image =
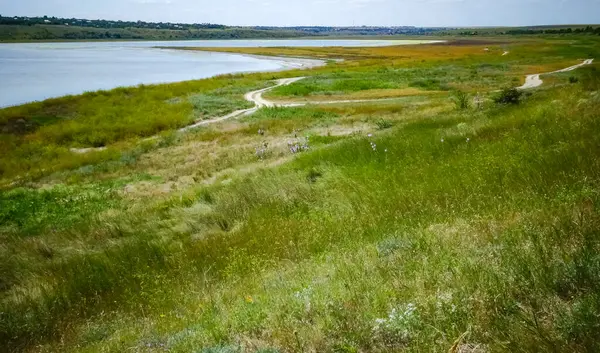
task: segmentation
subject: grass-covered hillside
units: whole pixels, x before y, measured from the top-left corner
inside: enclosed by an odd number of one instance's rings
[[[526,74],[554,71],[600,55],[600,43],[590,36],[480,44],[458,43],[380,48],[260,48],[260,53],[342,59],[312,70],[228,76],[176,84],[121,89],[69,97],[0,110],[0,347],[2,351],[49,352],[491,352],[595,352],[600,350],[600,154],[600,71],[597,63],[572,72],[543,76],[543,86],[520,94],[503,88],[522,85]],[[176,128],[248,106],[243,93],[272,85],[275,78],[307,76],[304,80],[270,91],[266,98],[286,102],[370,99],[386,100],[261,109],[253,114],[177,134]],[[81,153],[81,148],[106,147]]]
[[[243,39],[247,38],[258,39],[269,39],[303,37],[313,34],[287,29],[266,30],[240,27],[216,28],[184,28],[174,29],[170,27],[154,28],[122,27],[95,27],[72,25],[40,24],[25,25],[15,24],[0,24],[0,42],[58,41],[89,40],[186,40],[225,39]]]

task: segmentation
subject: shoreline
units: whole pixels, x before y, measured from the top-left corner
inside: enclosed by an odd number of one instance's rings
[[[75,94],[70,94],[46,98],[46,99],[27,102],[3,106],[0,106],[0,110],[38,103],[44,102],[48,100],[57,99],[70,96],[80,96],[89,92],[110,91],[123,87],[133,88],[142,85],[148,86],[159,85],[165,85],[190,81],[209,79],[225,75],[233,75],[257,73],[274,73],[292,70],[306,70],[327,65],[327,61],[319,59],[285,57],[236,53],[211,52],[213,53],[242,56],[260,60],[267,60],[275,63],[281,67],[276,69],[241,71],[237,71],[218,74],[203,78],[197,79],[192,78],[184,80],[178,81],[147,84],[141,83],[129,86],[119,86],[109,89],[100,89],[93,91],[88,91]],[[153,49],[168,50],[179,50],[176,48],[161,48],[157,47]]]
[[[247,73],[260,72],[278,72],[296,69],[304,70],[328,65],[326,60],[311,58],[288,57],[280,56],[276,56],[262,55],[250,54],[238,53],[240,54],[232,53],[228,53],[226,54],[236,55],[262,60],[276,61],[282,68],[272,71],[271,70],[265,71],[251,71]],[[221,52],[212,52],[215,53],[223,53]],[[342,59],[338,59],[339,61],[343,61]]]
[[[343,59],[332,59],[328,60],[315,58],[301,57],[276,56],[252,54],[229,52],[223,52],[206,50],[205,52],[226,55],[236,55],[261,60],[267,60],[276,64],[281,67],[274,69],[239,71],[225,72],[201,78],[191,78],[183,80],[170,81],[155,83],[145,83],[141,82],[136,84],[124,86],[117,86],[107,89],[99,89],[70,94],[59,95],[38,100],[5,105],[0,105],[0,110],[15,107],[42,102],[53,99],[56,99],[68,96],[79,96],[89,92],[110,91],[122,87],[136,87],[139,85],[160,85],[214,78],[223,75],[249,74],[252,73],[266,73],[270,72],[274,73],[291,70],[305,70],[327,65],[328,61],[339,62]],[[385,46],[416,45],[438,44],[446,42],[442,40],[394,39],[385,40],[360,38],[352,40],[369,42],[368,41],[378,42],[383,41],[387,42]],[[190,51],[191,47],[165,46],[149,46],[144,48],[167,50]],[[32,44],[37,43],[41,44],[50,42],[7,43],[0,42],[0,44]],[[322,38],[314,37],[309,40],[341,40],[336,38]],[[153,42],[151,41],[140,40],[138,41],[103,41],[106,42]],[[55,43],[81,43],[90,41],[72,41],[70,42],[52,42]],[[177,40],[172,42],[193,42],[199,40]],[[282,40],[296,40],[295,39],[268,39],[273,41]],[[231,39],[232,42],[239,39]],[[255,40],[262,41],[262,39],[254,39]],[[252,39],[243,41],[252,41]],[[415,43],[406,43],[407,41]]]
[[[212,39],[203,39],[199,38],[189,39],[83,39],[63,40],[59,39],[37,40],[0,40],[0,45],[7,44],[64,43],[84,43],[88,42],[95,43],[111,43],[134,42],[138,43],[151,42],[183,42],[206,41],[264,41],[268,40],[275,41],[304,40],[310,40],[337,41],[341,40],[356,41],[387,41],[391,42],[398,41],[406,41],[425,42],[415,44],[433,44],[436,42],[447,42],[448,40],[441,36],[433,37],[412,36],[390,38],[383,36],[342,36],[338,37],[318,36],[307,36],[303,37],[267,38],[234,38]]]

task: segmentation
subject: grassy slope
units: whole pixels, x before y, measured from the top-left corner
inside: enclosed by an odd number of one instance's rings
[[[91,40],[175,40],[212,39],[281,38],[306,37],[307,33],[285,30],[273,30],[269,31],[238,28],[177,30],[162,29],[128,28],[100,28],[53,25],[35,25],[31,26],[15,25],[0,25],[0,42],[54,41]]]
[[[111,158],[99,158],[77,170],[66,164],[51,176],[30,179],[24,187],[3,190],[0,199],[2,291],[0,337],[15,350],[52,351],[188,351],[205,347],[207,352],[256,351],[447,351],[464,332],[463,350],[476,345],[495,351],[597,351],[594,333],[599,329],[598,234],[599,171],[598,136],[600,103],[597,76],[589,69],[576,72],[581,82],[568,85],[568,75],[554,79],[555,86],[535,91],[521,106],[503,107],[488,102],[482,110],[457,111],[444,95],[415,95],[384,103],[262,110],[255,115],[181,136],[171,135],[133,147],[116,137]],[[411,82],[397,71],[415,70],[425,78],[435,76],[442,62],[455,77],[495,60],[478,47],[444,47],[444,57],[410,56],[404,69],[390,59],[358,58],[314,71],[315,92],[327,92],[326,77],[344,87],[370,73],[377,75],[372,84]],[[594,53],[596,45],[582,41],[579,47],[543,44],[513,47],[514,58],[506,57],[506,70],[487,73],[486,88],[507,83],[506,72],[515,76],[531,69],[536,56],[546,53],[540,64],[549,69]],[[54,106],[56,101],[19,108],[26,119]],[[310,150],[294,157],[288,150],[288,143],[310,144]],[[149,103],[186,95],[197,87],[147,99]],[[267,75],[251,75],[241,80],[251,86],[263,84]],[[94,102],[94,95],[57,102]],[[105,94],[116,103],[122,99],[119,90]],[[154,91],[169,92],[179,85],[153,87]],[[380,87],[365,86],[356,92],[363,94]],[[284,90],[273,95],[295,97]],[[23,138],[29,142],[41,129]],[[342,96],[353,89],[336,89]],[[130,89],[134,96],[146,89]]]

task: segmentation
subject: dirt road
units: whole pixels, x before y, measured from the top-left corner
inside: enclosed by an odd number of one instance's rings
[[[288,85],[303,79],[305,77],[297,77],[295,78],[287,78],[278,80],[276,85],[247,93],[244,97],[248,102],[252,102],[256,105],[251,108],[235,111],[227,115],[221,117],[208,120],[204,120],[183,128],[179,130],[181,133],[198,127],[210,124],[245,115],[250,115],[260,108],[265,107],[274,107],[276,104],[263,98],[262,94],[280,86]]]
[[[321,105],[328,104],[355,103],[392,100],[396,98],[373,99],[365,100],[349,100],[327,101],[302,102],[292,103],[279,103],[267,100],[263,96],[263,94],[277,87],[294,83],[306,77],[296,77],[294,78],[287,78],[278,80],[276,85],[259,90],[247,93],[244,97],[246,100],[255,104],[253,108],[235,111],[225,116],[209,120],[205,120],[194,124],[179,130],[183,132],[201,126],[210,124],[244,115],[249,115],[253,113],[257,110],[263,107],[294,107],[303,106],[309,104],[317,104]],[[540,77],[542,75],[572,71],[583,66],[591,64],[594,59],[588,59],[582,63],[563,69],[547,73],[527,75],[525,84],[517,89],[524,90],[534,88],[541,86],[543,82]]]
[[[252,114],[262,107],[296,107],[311,104],[330,104],[353,103],[384,101],[392,100],[397,98],[370,99],[366,100],[351,100],[323,101],[288,103],[279,103],[267,100],[262,95],[267,92],[281,86],[288,85],[300,81],[306,77],[296,77],[294,78],[286,78],[278,80],[274,86],[250,92],[243,97],[248,101],[254,103],[254,107],[235,111],[227,115],[209,120],[203,120],[178,130],[180,132],[185,132],[198,127],[207,125],[234,118],[244,115],[248,115]],[[594,59],[588,59],[581,63],[564,69],[547,73],[527,75],[525,84],[517,89],[524,90],[534,88],[541,86],[543,82],[540,77],[542,75],[572,71],[586,65],[591,65]],[[72,148],[71,151],[75,153],[86,153],[101,150],[106,148],[90,148],[78,149]]]
[[[583,66],[592,64],[594,59],[586,59],[583,63],[579,64],[563,69],[551,72],[539,74],[534,74],[526,76],[526,81],[524,85],[517,88],[521,90],[535,88],[541,86],[543,82],[540,77],[542,75],[552,74],[556,73],[567,72],[572,71],[579,68]]]

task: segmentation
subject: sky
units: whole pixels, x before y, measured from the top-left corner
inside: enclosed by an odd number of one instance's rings
[[[600,0],[0,0],[0,13],[4,16],[51,16],[71,18],[122,20],[138,20],[158,22],[211,23],[234,25],[294,26],[304,25],[349,26],[354,25],[459,27],[466,26],[514,26],[556,24],[600,24]]]

